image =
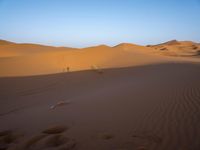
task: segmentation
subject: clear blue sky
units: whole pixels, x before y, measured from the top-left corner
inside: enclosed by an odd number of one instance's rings
[[[144,45],[147,44],[153,44],[162,42],[173,39],[182,40],[192,40],[200,43],[200,0],[0,0],[0,39],[10,40],[16,42],[27,42],[45,44],[49,45],[64,46],[82,47],[101,44],[113,45],[124,42],[130,42]]]

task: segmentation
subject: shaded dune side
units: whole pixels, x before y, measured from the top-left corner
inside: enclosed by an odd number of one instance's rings
[[[140,67],[113,69],[106,69],[104,73],[100,75],[90,71],[73,72],[69,74],[60,74],[30,77],[12,78],[0,78],[0,83],[4,83],[1,89],[6,89],[6,85],[10,85],[17,84],[17,87],[12,86],[9,88],[12,92],[6,94],[6,90],[0,95],[2,99],[2,108],[10,107],[11,102],[18,104],[16,106],[35,104],[18,112],[7,114],[0,118],[5,121],[0,127],[5,126],[6,121],[13,123],[6,125],[14,128],[18,123],[21,128],[28,128],[25,122],[26,119],[35,114],[40,121],[40,126],[49,126],[44,119],[51,118],[51,120],[59,120],[59,122],[72,124],[72,130],[69,135],[75,138],[77,142],[77,149],[94,149],[99,150],[122,149],[136,149],[143,147],[150,150],[177,150],[185,149],[198,150],[200,147],[199,143],[200,133],[200,110],[200,82],[198,82],[200,74],[200,66],[196,64],[177,64],[167,64],[151,65]],[[72,104],[68,106],[58,109],[51,113],[47,110],[52,103],[56,103],[61,97],[72,100]],[[100,130],[106,131],[107,138],[112,137],[111,141],[100,140],[93,138]],[[26,112],[26,114],[20,123],[11,122],[13,118],[17,119]],[[18,93],[14,93],[14,88],[18,88]],[[45,92],[36,91],[37,87]],[[44,116],[38,116],[38,111]],[[34,124],[34,120],[29,122]],[[45,96],[49,99],[44,100]],[[112,133],[111,136],[107,133]]]

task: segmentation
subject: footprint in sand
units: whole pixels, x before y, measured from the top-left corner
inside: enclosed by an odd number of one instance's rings
[[[71,150],[75,148],[76,144],[75,140],[72,139],[65,136],[65,135],[60,134],[56,134],[48,135],[50,134],[45,135],[44,134],[40,135],[37,135],[31,138],[24,143],[24,146],[22,146],[21,150],[51,150]],[[18,150],[17,148],[16,150]]]
[[[110,140],[114,138],[114,135],[112,134],[106,133],[102,133],[97,135],[98,139],[106,140]]]
[[[46,138],[44,144],[45,147],[48,148],[55,148],[61,150],[69,150],[73,149],[76,145],[76,144],[75,140],[69,138],[63,135],[57,134],[59,135],[52,135]]]
[[[153,134],[146,132],[143,132],[139,133],[134,133],[132,136],[134,144],[135,146],[136,144],[137,149],[140,150],[146,150],[147,148],[148,147],[152,145],[156,145],[162,143],[162,138],[154,134]]]
[[[50,127],[46,129],[43,131],[42,132],[42,133],[49,134],[59,134],[64,132],[69,129],[67,128],[69,127],[63,126],[52,126],[54,127]]]
[[[54,126],[44,130],[40,133],[36,135],[29,137],[22,137],[20,141],[19,139],[19,142],[15,142],[17,137],[10,131],[6,131],[0,132],[0,150],[70,150],[74,149],[76,145],[76,141],[73,139],[69,138],[64,135],[64,132],[68,130],[68,127],[64,126]],[[9,138],[7,137],[8,135],[9,137]]]
[[[63,135],[63,133],[69,129],[69,128],[65,126],[60,126],[60,125],[58,126],[53,126],[46,129],[42,131],[42,134],[40,136],[34,137],[31,139],[30,139],[28,143],[30,143],[30,141],[34,141],[29,149],[32,150],[36,150],[34,149],[41,150],[49,149],[56,150],[72,150],[76,145],[76,141]]]
[[[11,130],[4,130],[6,131],[1,131],[0,134],[0,150],[6,150],[12,145],[18,142],[19,140],[23,135],[18,133],[16,133]]]

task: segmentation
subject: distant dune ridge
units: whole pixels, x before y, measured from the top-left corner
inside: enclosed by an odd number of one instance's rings
[[[181,41],[174,40],[164,43],[156,45],[150,46],[148,46],[156,49],[160,52],[159,53],[166,55],[173,56],[186,56],[184,57],[191,56],[199,56],[200,54],[200,44],[198,43],[197,43],[190,41]]]
[[[11,44],[15,44],[17,43],[7,41],[5,40],[0,40],[0,45],[6,45]]]
[[[60,47],[46,46],[35,44],[19,44],[7,41],[0,40],[0,76],[20,76],[57,73],[68,71],[73,71],[86,70],[91,69],[91,66],[97,66],[101,68],[112,68],[134,66],[163,62],[176,59],[177,60],[181,58],[165,57],[163,56],[191,56],[187,59],[191,61],[191,57],[200,55],[200,45],[196,43],[188,41],[177,41],[175,40],[164,43],[157,45],[143,46],[127,43],[123,43],[113,47],[110,47],[106,45],[101,45],[92,47],[84,48],[74,48]]]

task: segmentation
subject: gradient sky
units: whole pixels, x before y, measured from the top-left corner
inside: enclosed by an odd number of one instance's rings
[[[192,40],[200,43],[200,0],[0,0],[0,39],[8,40],[16,42],[23,42],[44,44],[48,45],[63,46],[82,47],[101,44],[113,45],[124,42],[128,42],[145,45],[146,44],[154,44],[174,39],[181,40]]]

